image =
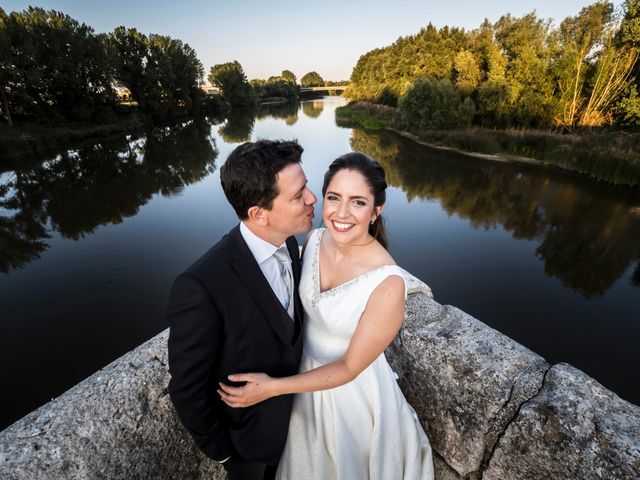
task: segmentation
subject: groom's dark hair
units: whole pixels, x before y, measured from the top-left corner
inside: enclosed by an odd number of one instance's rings
[[[289,164],[300,163],[303,149],[296,140],[288,141],[259,140],[255,142],[246,142],[233,150],[220,170],[220,176],[223,190],[229,202],[240,219],[246,219],[248,215],[248,209],[254,205],[269,210],[273,207],[273,201],[279,193],[277,186],[277,174]]]

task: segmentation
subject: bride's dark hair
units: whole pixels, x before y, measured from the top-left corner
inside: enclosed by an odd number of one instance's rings
[[[350,152],[339,157],[333,161],[325,174],[322,190],[323,197],[325,196],[327,188],[329,184],[337,172],[345,169],[359,172],[364,178],[367,183],[374,198],[374,207],[384,205],[386,198],[386,192],[387,184],[385,178],[385,172],[383,168],[377,161],[365,154],[360,152]],[[388,240],[382,216],[379,214],[373,224],[369,224],[369,233],[386,249],[388,245]]]

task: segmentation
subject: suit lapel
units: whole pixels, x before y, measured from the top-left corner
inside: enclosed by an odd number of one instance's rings
[[[234,248],[234,254],[230,264],[244,284],[246,288],[263,312],[266,319],[278,337],[287,345],[291,345],[291,335],[287,330],[282,317],[284,315],[288,316],[282,307],[252,254],[241,235],[238,226],[230,232],[230,240]],[[295,279],[295,267],[294,270],[294,281]],[[290,321],[287,317],[286,321]]]

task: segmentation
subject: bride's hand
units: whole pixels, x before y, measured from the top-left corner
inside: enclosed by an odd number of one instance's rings
[[[274,379],[263,373],[248,373],[244,374],[235,374],[228,377],[230,381],[239,382],[247,382],[243,387],[233,387],[220,382],[218,392],[222,400],[229,406],[235,408],[241,408],[251,406],[261,402],[276,395],[272,387]]]

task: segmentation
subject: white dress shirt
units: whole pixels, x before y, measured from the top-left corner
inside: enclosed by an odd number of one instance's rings
[[[281,273],[281,266],[279,261],[273,256],[277,249],[287,245],[284,242],[279,248],[262,239],[255,234],[246,226],[244,222],[240,222],[240,232],[259,266],[279,301],[284,307],[290,303],[289,293]]]

